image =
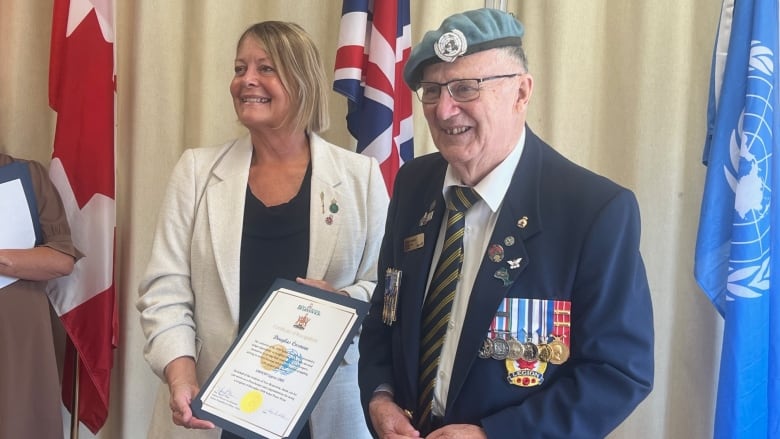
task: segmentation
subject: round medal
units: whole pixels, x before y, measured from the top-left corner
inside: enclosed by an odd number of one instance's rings
[[[538,356],[539,360],[545,362],[549,362],[552,354],[551,350],[548,344],[541,344],[539,345],[538,346]]]
[[[493,359],[500,360],[505,360],[509,352],[509,346],[506,340],[501,338],[497,338],[493,340],[493,352],[491,356]]]
[[[479,358],[486,359],[491,358],[493,353],[493,341],[487,336],[483,341],[483,343],[478,353]]]
[[[549,343],[549,347],[551,351],[550,363],[554,364],[559,365],[563,363],[568,359],[570,354],[569,349],[563,342],[556,338]]]
[[[513,360],[517,360],[523,357],[525,349],[523,344],[514,338],[511,338],[508,340],[509,350],[507,358]]]
[[[530,342],[523,343],[524,351],[522,359],[529,362],[537,361],[538,357],[538,348],[534,343]]]
[[[503,247],[497,244],[492,244],[488,249],[488,257],[491,261],[496,262],[501,262],[504,258],[504,251]]]

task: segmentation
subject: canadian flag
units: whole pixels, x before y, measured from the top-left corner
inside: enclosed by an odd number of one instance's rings
[[[104,424],[108,414],[110,376],[118,328],[114,284],[115,205],[114,124],[115,71],[114,67],[114,0],[54,0],[49,79],[49,104],[58,113],[50,177],[62,197],[75,245],[85,256],[76,263],[73,274],[49,283],[49,297],[68,335],[63,381],[63,401],[72,414],[73,374],[76,354],[79,364],[78,419],[95,434]]]

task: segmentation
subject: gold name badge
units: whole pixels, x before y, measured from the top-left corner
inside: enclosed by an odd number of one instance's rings
[[[404,239],[404,252],[407,252],[421,248],[424,244],[424,236],[423,232],[418,234]]]

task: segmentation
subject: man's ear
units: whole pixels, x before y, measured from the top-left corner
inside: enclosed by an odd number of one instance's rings
[[[519,109],[526,109],[529,103],[532,94],[533,86],[533,79],[530,73],[522,75],[519,79],[519,84],[517,97],[516,104]]]

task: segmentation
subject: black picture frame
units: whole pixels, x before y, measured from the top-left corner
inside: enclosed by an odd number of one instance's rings
[[[245,438],[258,439],[277,439],[285,437],[297,437],[332,377],[357,333],[369,309],[368,303],[342,295],[301,284],[285,279],[276,279],[263,300],[254,311],[251,318],[240,332],[213,372],[201,387],[191,406],[194,415],[198,418],[211,421],[217,426]],[[245,348],[245,344],[251,340],[252,332],[259,327],[263,319],[270,318],[268,304],[277,294],[281,294],[293,291],[292,296],[300,298],[302,307],[307,303],[330,304],[351,310],[354,314],[354,320],[345,328],[340,346],[334,346],[335,354],[330,360],[325,368],[320,369],[320,379],[311,395],[296,406],[299,411],[293,427],[287,436],[277,435],[260,427],[256,429],[242,425],[238,422],[249,423],[242,419],[225,417],[214,411],[206,400],[214,395],[215,389],[211,386],[228,371],[223,370],[231,359],[236,350]],[[289,321],[294,323],[299,316],[292,311]],[[272,316],[277,319],[278,315]]]

